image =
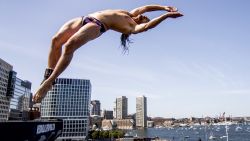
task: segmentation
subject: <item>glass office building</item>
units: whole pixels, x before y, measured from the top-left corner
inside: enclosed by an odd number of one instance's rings
[[[11,99],[10,103],[9,118],[7,119],[12,120],[28,120],[28,113],[29,109],[31,106],[31,96],[32,98],[31,89],[31,82],[30,82],[26,80],[25,81],[20,79],[21,78],[16,78],[14,92],[14,94]]]
[[[57,139],[74,139],[78,140],[78,139],[82,140],[87,136],[90,111],[91,88],[90,80],[81,79],[77,79],[57,78],[56,83],[48,93],[42,101],[41,106],[41,118],[46,119],[63,119],[63,134]]]

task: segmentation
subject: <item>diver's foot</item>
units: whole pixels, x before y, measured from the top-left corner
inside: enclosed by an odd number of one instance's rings
[[[36,103],[41,103],[42,99],[46,96],[47,92],[51,89],[52,85],[53,84],[46,82],[48,81],[44,81],[44,82],[39,89],[38,89],[33,98],[33,102]]]

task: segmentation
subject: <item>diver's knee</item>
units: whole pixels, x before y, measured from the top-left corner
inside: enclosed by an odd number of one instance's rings
[[[55,44],[59,42],[59,36],[58,35],[54,35],[51,40],[53,45],[54,44]]]
[[[76,43],[73,41],[69,41],[71,42],[66,42],[64,46],[64,55],[68,55],[73,54],[76,49]]]
[[[52,44],[51,48],[53,49],[57,49],[61,48],[63,43],[62,43],[60,35],[54,35],[51,40],[51,44]]]

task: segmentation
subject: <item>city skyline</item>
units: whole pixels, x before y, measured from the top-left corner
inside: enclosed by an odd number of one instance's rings
[[[72,78],[89,79],[92,83],[92,99],[100,100],[104,109],[111,110],[114,98],[124,95],[129,99],[128,112],[135,113],[136,97],[144,94],[148,99],[148,116],[157,117],[190,117],[215,116],[224,112],[228,115],[237,116],[250,116],[249,112],[250,86],[250,65],[248,52],[250,51],[249,34],[250,17],[248,15],[250,2],[245,0],[240,2],[234,1],[199,1],[195,0],[187,1],[164,1],[160,0],[150,1],[117,1],[101,2],[97,0],[87,1],[77,0],[73,3],[68,1],[46,1],[30,1],[30,3],[6,1],[0,3],[0,11],[2,19],[0,23],[0,58],[11,64],[21,79],[29,80],[32,84],[32,93],[38,88],[43,78],[43,74],[46,67],[51,38],[64,22],[74,17],[87,15],[89,13],[110,8],[130,10],[143,5],[150,4],[172,5],[177,7],[185,15],[179,19],[168,19],[155,28],[145,33],[131,36],[133,42],[130,46],[130,51],[128,55],[123,55],[119,40],[120,36],[117,32],[111,31],[104,33],[102,37],[87,44],[76,52],[71,64],[59,78]],[[158,16],[162,11],[145,14],[152,18]],[[161,109],[163,103],[166,108]],[[100,3],[95,5],[90,3]]]

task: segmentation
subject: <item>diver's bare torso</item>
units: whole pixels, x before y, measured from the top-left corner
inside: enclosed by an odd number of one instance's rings
[[[126,11],[122,10],[103,10],[105,11],[101,11],[93,13],[88,15],[89,16],[93,17],[99,20],[105,25],[107,30],[109,29],[113,30],[126,34],[131,34],[133,28],[135,27],[136,23],[132,18],[130,13]]]

